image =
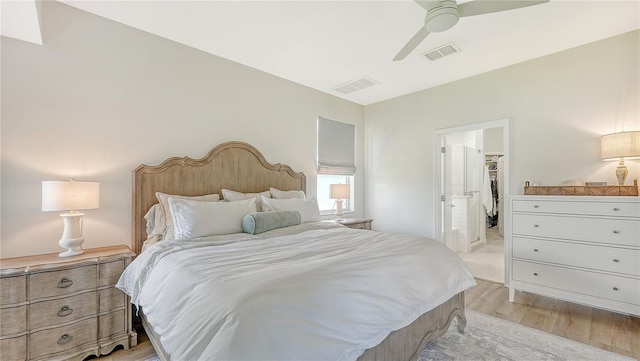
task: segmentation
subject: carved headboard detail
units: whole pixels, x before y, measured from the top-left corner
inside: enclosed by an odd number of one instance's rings
[[[262,192],[272,187],[284,190],[301,190],[306,191],[306,176],[300,172],[294,172],[292,168],[287,165],[269,163],[257,149],[249,144],[237,141],[231,141],[219,145],[214,148],[202,159],[193,159],[189,157],[173,157],[168,159],[156,166],[141,165],[133,171],[132,240],[133,251],[139,254],[147,235],[144,216],[150,207],[158,202],[155,193],[159,192],[191,196],[217,193],[222,197],[221,191],[223,188],[246,193]]]

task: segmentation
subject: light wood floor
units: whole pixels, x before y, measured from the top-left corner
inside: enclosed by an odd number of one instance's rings
[[[614,352],[640,360],[640,318],[633,317],[525,293],[517,292],[514,304],[508,301],[508,289],[501,284],[481,280],[477,280],[478,285],[466,292],[466,302],[467,308],[492,316],[507,320],[606,350]],[[119,350],[97,359],[101,361],[143,361],[156,355],[154,350],[143,331],[139,331],[138,345],[128,350]]]

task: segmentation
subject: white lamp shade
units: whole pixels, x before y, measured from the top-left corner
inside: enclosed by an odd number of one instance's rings
[[[349,199],[350,197],[350,185],[348,184],[330,184],[330,199]]]
[[[632,131],[628,132],[624,132],[608,134],[601,137],[601,160],[617,160],[621,158],[629,159],[636,158],[640,158],[640,131]]]
[[[88,209],[95,209],[99,208],[100,191],[99,182],[60,181],[42,181],[42,211],[68,211]]]

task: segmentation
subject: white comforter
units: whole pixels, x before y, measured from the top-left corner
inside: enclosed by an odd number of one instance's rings
[[[175,360],[354,360],[366,350],[378,344],[392,331],[402,328],[457,293],[476,285],[472,275],[457,255],[438,242],[430,239],[337,227],[302,224],[281,232],[268,232],[260,236],[236,235],[191,241],[161,242],[141,254],[125,271],[117,286],[132,297],[132,302],[138,304],[161,339],[165,351]]]

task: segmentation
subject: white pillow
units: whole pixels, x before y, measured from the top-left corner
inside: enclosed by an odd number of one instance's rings
[[[147,236],[158,235],[162,235],[166,227],[166,224],[164,220],[164,213],[160,204],[157,203],[150,207],[149,211],[145,214],[144,218],[146,222],[146,230]]]
[[[308,222],[321,221],[318,205],[316,199],[300,199],[296,198],[286,199],[273,199],[262,197],[262,207],[264,212],[281,211],[297,211],[300,215],[301,219],[301,223]]]
[[[270,192],[273,198],[278,199],[290,199],[292,198],[305,199],[306,197],[304,192],[300,190],[294,190],[284,191],[273,188],[270,188]]]
[[[203,202],[170,197],[168,200],[174,224],[174,236],[176,240],[181,240],[213,235],[237,233],[242,233],[242,220],[245,215],[256,212],[256,201],[254,198],[235,202]]]
[[[222,189],[222,192],[224,200],[231,202],[249,199],[254,198],[256,199],[256,207],[258,212],[262,212],[261,201],[261,196],[269,197],[270,199],[271,195],[270,191],[266,191],[258,193],[243,193],[226,189]]]
[[[156,196],[160,204],[162,209],[162,213],[160,219],[155,221],[157,222],[164,223],[164,228],[158,230],[163,235],[162,240],[170,240],[174,239],[174,229],[173,220],[170,211],[168,200],[170,197],[180,199],[186,199],[204,202],[212,202],[219,201],[219,194],[214,194],[199,196],[192,196],[194,197],[165,194],[167,193],[156,192]]]

